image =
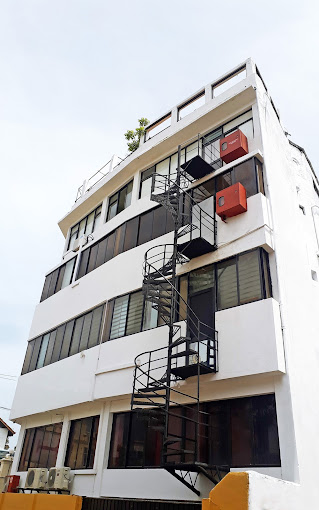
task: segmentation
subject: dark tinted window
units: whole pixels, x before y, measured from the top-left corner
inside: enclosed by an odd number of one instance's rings
[[[91,311],[75,319],[73,319],[61,325],[56,329],[41,336],[29,342],[25,359],[22,371],[22,375],[29,372],[60,360],[86,349],[93,347],[99,343],[102,327],[104,305],[100,305]]]
[[[140,217],[139,231],[138,240],[138,245],[140,245],[149,241],[152,239],[153,216],[153,210],[151,210]]]
[[[125,237],[123,251],[126,251],[133,248],[137,246],[138,227],[139,225],[139,217],[135,217],[127,222],[126,227],[125,233]]]
[[[93,469],[94,461],[99,421],[99,416],[95,416],[71,421],[70,431],[65,463],[66,466],[72,469]]]
[[[199,442],[200,461],[213,465],[228,465],[232,467],[267,466],[280,466],[280,458],[275,400],[274,395],[265,395],[253,397],[232,399],[214,402],[202,403],[199,410],[203,412],[200,427],[201,435]],[[163,418],[161,414],[153,410],[151,416],[144,410],[143,415],[135,412],[114,414],[109,461],[109,468],[138,467],[155,467],[160,465],[163,435]],[[197,415],[195,406],[186,407],[172,407],[168,424],[169,436],[179,438],[176,446],[176,450],[186,449],[190,452],[194,450],[196,429],[193,421]],[[181,454],[177,453],[169,457],[171,462],[179,463],[183,460]],[[189,462],[194,461],[193,453],[186,453],[184,461]],[[131,418],[131,435],[127,435]]]
[[[57,423],[35,428],[27,429],[25,433],[24,441],[21,453],[19,467],[18,471],[26,471],[30,468],[48,468],[55,467],[58,450],[62,427],[62,423]]]

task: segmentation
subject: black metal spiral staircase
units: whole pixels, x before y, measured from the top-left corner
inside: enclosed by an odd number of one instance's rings
[[[143,292],[146,298],[158,312],[161,322],[169,327],[169,340],[167,346],[140,354],[136,357],[131,409],[136,410],[149,421],[149,425],[163,432],[162,466],[199,496],[196,484],[200,472],[214,483],[218,483],[228,468],[213,466],[204,461],[201,445],[201,438],[209,438],[209,415],[202,410],[200,402],[200,375],[218,371],[217,351],[218,351],[216,330],[200,321],[178,290],[177,266],[186,263],[192,258],[213,251],[216,247],[216,223],[215,214],[211,215],[198,205],[206,198],[205,191],[197,188],[195,193],[190,194],[187,190],[191,181],[186,168],[181,169],[179,147],[177,172],[170,176],[153,173],[151,199],[163,205],[172,215],[175,225],[173,244],[156,246],[146,252],[143,270]],[[192,389],[185,390],[183,381],[191,377],[195,383],[185,386]]]

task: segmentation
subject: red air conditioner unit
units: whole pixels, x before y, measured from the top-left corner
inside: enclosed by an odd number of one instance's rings
[[[232,217],[247,211],[247,206],[246,189],[241,183],[237,183],[221,191],[217,192],[216,197],[216,213],[222,218]]]
[[[247,154],[248,152],[248,145],[247,138],[239,129],[220,140],[220,157],[225,163],[229,163]]]

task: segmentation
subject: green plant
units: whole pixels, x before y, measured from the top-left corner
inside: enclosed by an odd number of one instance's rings
[[[141,137],[143,136],[145,131],[145,127],[149,124],[149,120],[146,118],[141,117],[143,118],[139,119],[138,118],[139,126],[139,127],[134,130],[128,130],[124,135],[125,137],[128,142],[127,144],[130,152],[134,152],[139,146]]]

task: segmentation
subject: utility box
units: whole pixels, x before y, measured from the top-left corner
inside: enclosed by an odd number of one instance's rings
[[[229,163],[247,154],[248,152],[248,143],[247,138],[240,129],[239,129],[220,140],[220,157],[225,163]]]
[[[8,477],[7,492],[16,493],[18,492],[19,483],[20,479],[20,476],[14,475],[12,475]]]
[[[223,219],[229,217],[235,216],[247,211],[247,204],[246,189],[241,183],[237,183],[221,191],[217,192],[216,197],[216,213]]]

